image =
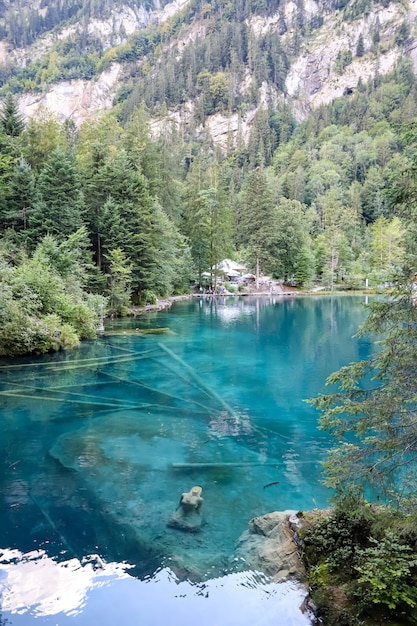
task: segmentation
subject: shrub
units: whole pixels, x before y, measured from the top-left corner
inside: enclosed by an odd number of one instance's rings
[[[412,569],[417,566],[417,554],[413,553],[411,547],[400,542],[396,536],[391,530],[387,530],[384,537],[379,540],[371,538],[371,546],[364,549],[358,549],[359,564],[355,566],[355,570],[360,574],[358,581],[363,593],[363,600],[377,604],[384,604],[390,609],[404,608],[408,606],[413,608],[417,606],[417,591],[412,576]]]
[[[313,599],[318,608],[319,615],[323,617],[327,626],[349,626],[389,624],[415,624],[417,615],[417,548],[416,514],[406,514],[388,507],[373,507],[361,499],[359,494],[349,492],[344,497],[338,496],[334,510],[314,516],[305,516],[305,522],[300,534],[303,558],[307,567]]]
[[[144,305],[149,304],[154,305],[158,303],[158,297],[153,291],[146,289],[141,293],[140,302],[140,304]]]

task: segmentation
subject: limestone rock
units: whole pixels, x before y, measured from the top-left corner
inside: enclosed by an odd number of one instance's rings
[[[413,33],[404,44],[397,44],[395,35],[403,21],[414,25],[417,15],[417,0],[410,0],[405,4],[391,2],[373,5],[372,11],[357,16],[355,20],[347,21],[335,0],[303,0],[303,13],[308,24],[314,19],[319,25],[311,29],[301,40],[294,57],[289,58],[290,64],[283,91],[274,83],[257,84],[248,66],[231,86],[241,102],[252,102],[253,90],[258,89],[257,106],[243,107],[241,113],[224,111],[211,114],[195,129],[196,103],[188,100],[170,110],[162,118],[152,119],[152,135],[157,136],[168,126],[172,125],[181,133],[192,133],[199,140],[207,140],[225,150],[234,145],[247,144],[256,114],[259,109],[273,109],[283,102],[289,103],[296,119],[301,122],[314,110],[344,95],[354,93],[360,79],[364,83],[377,74],[383,75],[391,71],[403,56],[410,56],[417,74],[417,38]],[[0,42],[0,61],[24,67],[31,61],[42,59],[55,43],[76,37],[82,28],[86,28],[89,36],[100,39],[104,49],[126,42],[130,36],[151,24],[161,24],[184,8],[191,0],[173,0],[162,7],[160,1],[154,0],[154,11],[142,4],[122,2],[112,9],[107,19],[90,18],[85,24],[68,24],[44,35],[27,48],[12,49],[10,45]],[[29,119],[45,108],[56,114],[59,120],[71,118],[77,126],[97,113],[111,107],[119,86],[126,78],[127,66],[114,64],[101,75],[89,81],[79,79],[52,84],[40,93],[24,93],[19,98],[20,111]],[[279,37],[284,47],[290,46],[297,30],[298,4],[293,0],[283,0],[276,13],[266,16],[254,15],[246,21],[251,36],[260,37],[272,32]],[[184,26],[180,33],[166,42],[166,46],[177,51],[177,62],[191,43],[206,38],[208,21],[203,19]],[[337,63],[338,56],[344,51],[352,52],[352,62],[341,70]],[[377,28],[382,42],[376,52],[373,46],[373,34]],[[360,36],[364,41],[364,55],[357,57],[355,53]],[[144,59],[138,59],[137,64],[141,65]]]
[[[276,512],[254,518],[249,522],[249,529],[242,534],[238,541],[234,556],[234,560],[239,559],[244,561],[248,567],[273,577],[275,581],[287,578],[295,578],[300,581],[304,581],[306,577],[305,569],[298,553],[290,522],[291,512]]]
[[[87,119],[91,118],[97,111],[111,108],[121,72],[121,64],[113,63],[109,69],[101,74],[95,81],[90,81],[78,79],[56,83],[43,93],[30,93],[22,95],[19,100],[19,109],[27,119],[35,116],[45,109],[55,114],[61,122],[68,118],[73,120],[77,126]]]

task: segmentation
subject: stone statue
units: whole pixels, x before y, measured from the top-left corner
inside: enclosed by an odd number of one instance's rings
[[[203,489],[199,486],[193,486],[189,492],[182,493],[178,507],[169,521],[167,525],[170,527],[175,528],[189,532],[199,532],[202,522],[202,518],[200,512],[203,501],[201,494]]]

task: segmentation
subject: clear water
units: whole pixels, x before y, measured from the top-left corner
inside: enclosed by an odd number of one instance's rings
[[[193,300],[174,304],[170,310],[108,325],[110,334],[70,352],[28,359],[0,360],[0,454],[2,514],[0,521],[0,588],[2,595],[0,622],[12,625],[53,624],[79,626],[92,623],[155,626],[182,624],[190,614],[198,614],[199,625],[276,624],[301,626],[311,622],[298,608],[303,595],[298,586],[274,584],[234,557],[234,545],[252,517],[276,510],[299,510],[325,506],[330,495],[321,482],[321,461],[330,442],[317,428],[317,412],[303,401],[323,391],[326,377],[342,365],[367,356],[369,343],[352,337],[365,316],[364,298],[346,296],[305,298],[254,297]],[[166,526],[183,492],[195,485],[202,485],[204,526],[199,534],[187,533]],[[160,333],[139,334],[135,329],[168,329]]]

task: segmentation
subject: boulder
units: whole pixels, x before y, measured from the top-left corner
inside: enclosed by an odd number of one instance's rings
[[[243,561],[251,569],[263,572],[272,577],[274,581],[292,578],[302,581],[306,581],[306,573],[297,549],[296,538],[297,516],[292,512],[285,511],[272,513],[250,520],[248,530],[243,533],[238,540],[234,555],[234,560],[238,559]]]

